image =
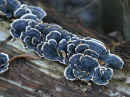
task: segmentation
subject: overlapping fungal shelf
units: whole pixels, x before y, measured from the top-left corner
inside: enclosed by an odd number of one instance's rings
[[[0,3],[0,9],[7,17],[8,18],[17,18],[11,23],[11,27],[10,32],[13,38],[18,39],[20,39],[24,45],[25,48],[31,49],[35,52],[40,56],[45,58],[51,61],[56,61],[64,64],[67,65],[64,71],[64,75],[67,80],[72,80],[70,81],[76,80],[91,81],[99,85],[104,85],[108,84],[112,77],[113,73],[113,69],[122,69],[124,64],[123,60],[118,56],[114,54],[111,53],[109,49],[106,48],[104,43],[96,39],[88,37],[84,37],[82,38],[75,35],[64,29],[60,26],[56,24],[52,24],[44,23],[44,18],[47,14],[44,10],[39,7],[34,6],[30,5],[22,4],[19,1],[15,0],[1,0]],[[99,62],[102,61],[102,63]]]
[[[9,59],[7,54],[3,53],[0,53],[0,74],[7,71],[8,70],[9,62],[8,64]]]

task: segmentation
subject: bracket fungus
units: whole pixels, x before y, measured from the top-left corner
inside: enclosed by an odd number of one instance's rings
[[[19,8],[16,8],[18,9],[14,11],[14,16],[15,18],[19,18],[26,14],[31,13],[32,13],[30,9],[29,9],[27,5],[23,4],[22,5],[21,4]]]
[[[15,22],[14,20],[12,24],[11,22],[11,26],[10,33],[11,34],[13,38],[20,38],[22,32],[25,32],[27,27],[30,26],[33,28],[33,27],[38,23],[31,19],[16,19]]]
[[[37,17],[37,16],[31,13],[27,13],[29,14],[26,14],[22,16],[21,15],[21,19],[31,19],[37,21],[35,22],[40,22],[40,21]]]
[[[122,69],[123,67],[124,61],[118,56],[114,54],[109,54],[105,60],[104,61],[104,62],[106,65],[107,66],[114,69]]]
[[[9,62],[8,63],[9,60],[8,55],[4,53],[0,53],[0,74],[6,72],[8,70]]]
[[[12,18],[13,16],[13,12],[17,10],[19,8],[21,4],[18,0],[0,0],[0,11],[1,11],[5,14],[7,18]]]
[[[48,33],[46,37],[46,41],[50,39],[53,39],[57,41],[58,42],[61,38],[61,33],[57,31],[52,31]]]
[[[48,59],[51,60],[56,61],[60,61],[62,59],[59,55],[57,51],[57,44],[56,40],[52,39],[51,39],[49,40],[47,41],[49,42],[45,42],[42,47],[43,52],[43,56]]]
[[[97,84],[100,85],[104,85],[108,84],[109,80],[111,80],[113,74],[113,70],[110,68],[103,67],[99,67],[95,69],[93,79],[92,81]]]
[[[23,43],[26,48],[32,49],[42,57],[43,57],[49,60],[56,61],[66,64],[67,66],[65,69],[64,74],[65,78],[72,81],[78,79],[78,80],[91,81],[99,85],[104,85],[108,84],[109,80],[111,80],[113,73],[113,69],[122,69],[124,64],[123,60],[118,56],[114,54],[111,53],[106,47],[103,42],[100,41],[96,39],[88,37],[84,37],[82,38],[75,35],[64,29],[60,26],[56,24],[50,24],[42,22],[41,22],[47,14],[44,10],[39,7],[22,4],[19,1],[15,0],[1,0],[0,3],[0,10],[7,14],[8,9],[11,14],[13,13],[13,17],[17,19],[11,24],[11,28],[10,32],[13,37],[13,38],[17,38],[21,39]],[[3,61],[7,63],[1,64],[0,63],[1,72],[6,70],[8,65],[7,61],[9,60],[5,54],[6,61]],[[105,65],[99,63],[100,60],[104,62]],[[0,60],[2,59],[0,55]],[[16,4],[16,6],[13,5]]]
[[[25,32],[22,32],[21,36],[20,37],[20,38],[22,41],[25,47],[26,48],[35,49],[37,45],[37,44],[41,42],[41,39],[40,34],[41,34],[38,30],[34,28],[30,28],[30,29],[27,30],[27,28]]]

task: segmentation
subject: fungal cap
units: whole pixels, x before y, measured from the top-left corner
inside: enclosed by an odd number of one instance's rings
[[[27,31],[26,32],[22,32],[21,36],[20,37],[20,38],[23,42],[25,47],[28,48],[32,49],[36,49],[36,45],[41,41],[41,34],[37,29],[33,28],[29,28],[25,30]]]
[[[99,65],[98,60],[88,55],[84,55],[86,56],[82,56],[80,59],[80,64],[76,65],[82,70],[84,70],[89,72],[93,70],[93,69]]]
[[[105,45],[102,41],[92,38],[88,39],[96,42],[100,44],[105,46]]]
[[[40,21],[37,17],[37,16],[31,13],[28,13],[20,17],[22,19],[31,19],[35,21],[40,22]]]
[[[14,21],[11,23],[11,28],[10,33],[13,38],[19,38],[21,34],[21,32],[23,32],[28,24],[27,20],[25,19],[18,19]]]
[[[8,70],[9,62],[8,64],[9,59],[8,55],[4,53],[0,53],[0,74],[6,72]]]
[[[51,39],[49,40],[47,41],[49,42],[44,42],[44,44],[43,44],[41,49],[43,53],[42,53],[45,58],[49,60],[57,61],[61,61],[62,59],[59,55],[57,51],[57,46],[56,48],[57,44],[56,40],[52,39]]]
[[[124,64],[124,61],[117,55],[113,54],[109,54],[105,61],[104,62],[107,66],[112,68],[115,69],[122,69]]]
[[[99,57],[99,56],[96,51],[90,49],[86,49],[84,52],[84,55],[88,55],[94,58],[98,59]]]
[[[93,72],[88,72],[75,69],[73,69],[73,73],[75,77],[83,81],[88,81],[92,80],[93,74]]]
[[[38,24],[36,21],[29,19],[16,19],[15,22],[14,20],[12,24],[11,22],[11,28],[10,33],[13,38],[20,38],[21,34],[21,33],[26,31],[26,28],[30,26],[31,27],[33,27]]]
[[[84,50],[89,48],[89,45],[85,44],[78,44],[80,45],[76,46],[75,51],[77,53],[82,53]]]
[[[46,15],[47,17],[47,14],[44,10],[39,7],[33,6],[28,6],[30,10],[31,8],[32,13],[35,14],[41,21]]]
[[[64,51],[64,53],[67,49],[67,43],[66,39],[62,39],[61,41],[60,39],[57,49],[59,52]]]
[[[75,67],[76,64],[80,64],[80,59],[82,55],[83,57],[83,54],[79,53],[77,54],[72,55],[69,59],[69,62],[74,69]]]
[[[67,80],[71,80],[72,81],[76,80],[76,79],[73,73],[73,68],[71,66],[67,66],[64,71],[64,75]]]
[[[21,5],[21,2],[17,0],[7,0],[8,4],[7,2],[8,9],[14,11],[18,9]]]
[[[44,57],[45,56],[41,53],[43,53],[42,50],[43,43],[41,42],[42,43],[38,43],[36,46],[36,50],[35,51],[40,57]]]
[[[73,43],[71,43],[67,45],[67,52],[70,53],[74,53],[75,49],[75,44]]]
[[[19,8],[16,8],[18,9],[14,11],[14,15],[17,19],[18,18],[28,13],[32,13],[31,8],[30,10],[26,4],[22,4]]]
[[[54,31],[49,32],[46,37],[46,41],[50,39],[54,39],[58,42],[59,41],[61,37],[61,33],[58,31],[54,30]]]
[[[93,80],[92,81],[98,85],[105,85],[109,83],[109,79],[110,81],[112,79],[113,71],[111,68],[102,67],[98,67],[96,68],[95,68]]]
[[[105,59],[110,52],[108,52],[110,51],[106,49],[108,48],[104,47],[106,46],[101,43],[97,42],[93,40],[86,40],[86,42],[89,46],[89,49],[96,51],[99,56],[100,59],[103,60]]]

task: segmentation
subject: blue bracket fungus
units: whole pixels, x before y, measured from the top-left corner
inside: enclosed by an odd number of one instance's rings
[[[9,62],[8,63],[9,60],[8,55],[4,53],[0,53],[0,74],[6,72],[8,70]]]
[[[113,73],[113,69],[122,69],[124,64],[123,60],[118,56],[114,54],[111,53],[106,47],[104,43],[96,39],[88,37],[84,37],[82,38],[75,35],[64,29],[60,26],[56,24],[50,23],[52,24],[42,22],[42,21],[47,14],[44,10],[39,7],[23,4],[22,4],[17,0],[1,0],[0,3],[0,10],[4,13],[9,17],[8,12],[16,18],[11,25],[11,29],[10,32],[13,38],[20,38],[26,48],[32,49],[42,57],[46,58],[46,59],[59,62],[67,65],[66,69],[65,67],[64,75],[67,80],[72,80],[70,81],[76,80],[91,81],[96,84],[101,85],[105,85],[109,83],[109,82],[112,78]],[[0,57],[0,72],[3,72],[7,70],[8,64],[8,59],[7,55],[3,55],[1,52]],[[100,60],[104,62],[104,64],[100,64]]]

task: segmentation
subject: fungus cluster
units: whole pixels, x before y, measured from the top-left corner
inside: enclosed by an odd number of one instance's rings
[[[91,81],[99,85],[104,85],[108,84],[112,77],[113,73],[113,69],[122,69],[124,63],[122,59],[118,56],[114,54],[110,53],[110,51],[105,47],[104,43],[100,41],[93,38],[87,37],[88,38],[83,37],[83,38],[77,36],[64,29],[60,26],[56,24],[50,24],[41,22],[43,18],[47,15],[45,11],[39,7],[23,4],[16,0],[1,0],[0,3],[0,7],[1,11],[5,13],[8,18],[8,13],[9,13],[13,14],[11,15],[17,19],[12,22],[10,32],[13,38],[20,39],[24,45],[25,48],[28,48],[39,54],[39,56],[43,57],[49,60],[56,61],[67,65],[66,69],[65,67],[64,75],[67,80],[76,80]],[[101,60],[103,64],[100,63]]]

